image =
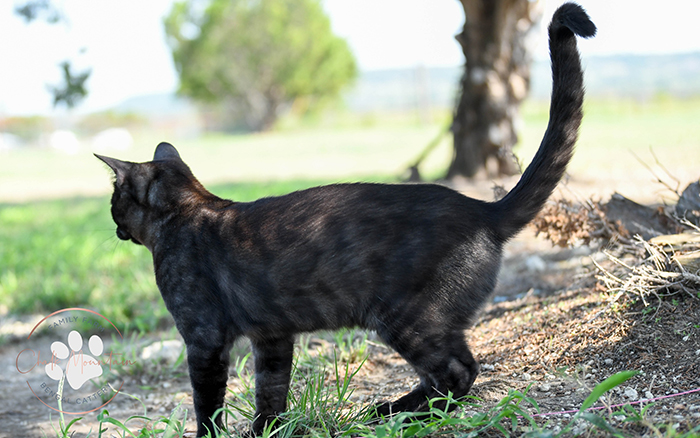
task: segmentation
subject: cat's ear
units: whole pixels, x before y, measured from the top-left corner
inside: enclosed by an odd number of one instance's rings
[[[135,163],[124,161],[109,157],[94,154],[95,156],[109,166],[114,172],[116,177],[116,181],[117,185],[121,185],[124,181],[127,174]]]
[[[155,151],[153,161],[167,160],[174,159],[182,161],[179,154],[174,146],[166,142],[162,142],[157,145]]]

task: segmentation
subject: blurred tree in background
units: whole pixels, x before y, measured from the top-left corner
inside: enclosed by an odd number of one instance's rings
[[[91,69],[76,73],[72,72],[71,62],[65,61],[60,64],[64,82],[56,86],[50,85],[47,87],[54,97],[53,104],[55,107],[62,103],[69,108],[73,108],[87,96],[87,90],[84,85],[91,73]]]
[[[62,71],[63,82],[57,85],[49,85],[48,88],[53,96],[53,103],[54,107],[64,104],[68,108],[72,108],[79,104],[88,94],[85,84],[91,73],[91,69],[87,69],[79,72],[74,72],[72,68],[71,61],[66,60],[59,64]],[[62,11],[54,4],[49,0],[29,0],[15,6],[15,13],[25,19],[25,23],[30,23],[35,20],[42,19],[51,24],[57,24],[66,21]]]
[[[54,24],[58,23],[64,19],[60,10],[48,0],[29,0],[21,4],[18,4],[15,8],[15,13],[24,18],[26,23],[29,23],[37,19],[43,19],[50,24]]]
[[[355,60],[345,41],[332,33],[330,22],[318,0],[187,0],[176,3],[165,21],[166,32],[180,80],[180,93],[201,102],[223,105],[232,125],[242,119],[248,129],[259,131],[271,128],[284,108],[294,104],[295,108],[305,111],[315,108],[335,97],[357,74]]]
[[[517,143],[516,124],[520,104],[527,94],[529,89],[532,52],[528,35],[541,18],[542,6],[540,0],[460,0],[465,12],[465,23],[462,32],[456,37],[461,46],[466,59],[465,69],[460,84],[460,93],[455,111],[452,128],[454,139],[454,155],[446,177],[451,178],[459,175],[473,178],[480,169],[485,168],[489,157],[497,159],[499,175],[511,175],[518,172],[519,168],[512,153],[512,147]]]

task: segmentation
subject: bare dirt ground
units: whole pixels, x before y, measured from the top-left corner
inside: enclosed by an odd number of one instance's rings
[[[483,367],[472,391],[486,408],[495,404],[512,389],[528,392],[539,404],[542,425],[549,422],[554,430],[573,416],[570,410],[576,410],[597,383],[621,370],[637,370],[641,373],[606,395],[603,404],[610,406],[656,399],[656,404],[647,412],[647,419],[654,424],[671,424],[683,431],[700,424],[700,392],[665,398],[700,388],[700,299],[683,294],[661,300],[651,299],[645,304],[640,300],[613,296],[596,276],[600,274],[593,261],[603,266],[611,262],[599,250],[586,247],[559,250],[529,229],[509,244],[498,286],[492,302],[485,306],[476,326],[466,334],[471,347]],[[27,437],[54,436],[47,409],[39,404],[27,389],[26,378],[18,375],[15,362],[19,348],[29,348],[23,341],[8,339],[0,349],[0,437]],[[377,342],[370,342],[368,359],[353,381],[355,401],[393,398],[408,391],[417,381],[409,366],[395,353]],[[178,404],[189,411],[188,428],[194,429],[191,390],[186,374],[161,376],[150,374],[126,378],[124,391],[142,398],[150,417],[169,414]],[[131,415],[144,415],[144,406],[134,399],[120,394],[106,407],[114,417],[122,420]],[[89,413],[73,429],[79,437],[97,429],[96,413]],[[626,430],[631,436],[651,433],[638,426],[635,430],[621,424],[613,424]],[[235,390],[241,385],[237,378],[231,376],[228,387]],[[489,198],[482,192],[490,190],[490,185],[484,185],[480,198]],[[57,424],[57,416],[52,414],[53,425]]]

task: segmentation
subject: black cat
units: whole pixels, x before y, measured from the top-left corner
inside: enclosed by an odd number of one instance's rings
[[[553,82],[549,125],[539,150],[514,189],[498,202],[490,203],[469,198],[439,185],[344,184],[324,186],[244,204],[221,199],[204,189],[171,144],[159,143],[152,162],[132,163],[98,155],[116,174],[111,209],[119,238],[146,246],[153,255],[156,279],[166,305],[186,343],[199,437],[222,421],[211,416],[223,405],[229,365],[229,349],[239,336],[247,336],[253,345],[256,377],[256,415],[252,431],[260,433],[266,422],[285,410],[295,333],[352,326],[373,330],[411,364],[421,378],[420,386],[396,401],[377,406],[378,415],[426,409],[428,399],[451,391],[457,399],[467,394],[480,370],[465,341],[464,333],[495,286],[503,245],[536,215],[561,178],[572,154],[582,116],[583,78],[575,36],[591,37],[597,29],[580,6],[568,3],[557,9],[549,29]]]

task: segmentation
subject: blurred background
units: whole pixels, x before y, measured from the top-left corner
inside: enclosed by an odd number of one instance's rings
[[[347,181],[440,180],[489,200],[492,181],[510,187],[536,150],[546,125],[551,77],[546,40],[546,24],[561,1],[354,0],[246,1],[193,0],[179,1],[12,0],[0,6],[0,314],[42,312],[76,304],[94,308],[122,325],[150,329],[168,318],[152,279],[150,256],[143,248],[117,241],[109,214],[110,172],[91,154],[95,152],[131,161],[148,161],[159,141],[174,143],[197,177],[217,195],[245,201],[325,183]],[[616,190],[642,203],[662,202],[700,176],[700,31],[696,24],[700,4],[693,0],[671,0],[641,4],[632,0],[579,0],[599,28],[597,37],[579,43],[586,75],[587,98],[581,136],[568,180],[579,197],[607,196]],[[492,97],[483,112],[471,114],[478,123],[470,128],[465,114],[477,107],[474,98]],[[657,184],[659,174],[667,184]]]

